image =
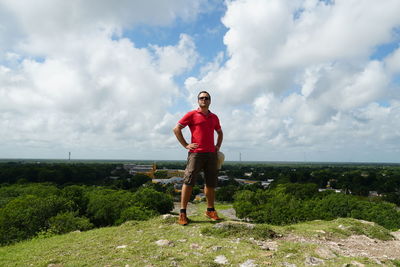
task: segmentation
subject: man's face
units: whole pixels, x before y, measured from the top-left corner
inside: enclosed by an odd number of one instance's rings
[[[211,100],[210,101],[210,96],[206,93],[201,93],[198,98],[198,101],[199,107],[203,108],[204,107],[208,108],[210,104]]]

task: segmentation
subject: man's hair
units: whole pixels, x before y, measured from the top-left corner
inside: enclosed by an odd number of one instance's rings
[[[210,94],[206,91],[201,91],[200,93],[199,91],[198,97],[199,99],[200,94],[204,93],[208,94],[209,98],[211,99],[211,98]]]

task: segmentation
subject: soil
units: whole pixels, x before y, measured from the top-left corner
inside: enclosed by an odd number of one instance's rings
[[[376,239],[372,239],[363,235],[353,235],[345,239],[330,240],[305,238],[294,235],[290,235],[282,237],[282,240],[294,242],[317,244],[322,255],[323,254],[335,254],[349,257],[366,257],[378,260],[399,259],[400,255],[400,231],[392,233],[394,240],[384,241]]]
[[[391,233],[394,238],[393,240],[385,241],[370,238],[364,235],[353,235],[344,239],[328,239],[324,236],[317,238],[310,238],[294,235],[285,235],[279,239],[282,240],[294,242],[315,244],[318,245],[317,253],[323,258],[335,257],[338,255],[349,257],[365,257],[375,259],[378,265],[380,264],[380,260],[387,260],[400,259],[400,229],[399,231]],[[232,208],[224,210],[217,210],[220,214],[232,220],[239,220],[236,216],[236,211]],[[188,205],[187,212],[188,216],[194,215],[198,215],[198,212],[196,208],[193,204],[189,203]],[[174,212],[179,213],[180,205],[178,202],[174,202],[175,206]]]

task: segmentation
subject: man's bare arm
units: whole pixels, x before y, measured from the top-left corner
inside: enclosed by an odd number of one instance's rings
[[[182,133],[182,129],[183,127],[179,124],[177,124],[173,129],[173,131],[178,140],[183,147],[190,150],[195,149],[199,146],[197,145],[199,144],[195,143],[188,144],[185,139]]]
[[[223,138],[223,134],[222,129],[221,129],[217,131],[217,140],[216,149],[218,152],[222,144]]]

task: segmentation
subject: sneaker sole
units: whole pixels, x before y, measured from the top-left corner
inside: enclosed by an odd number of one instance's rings
[[[214,221],[220,221],[221,219],[222,218],[216,219],[212,218],[205,214],[205,218],[206,217],[211,220]]]

